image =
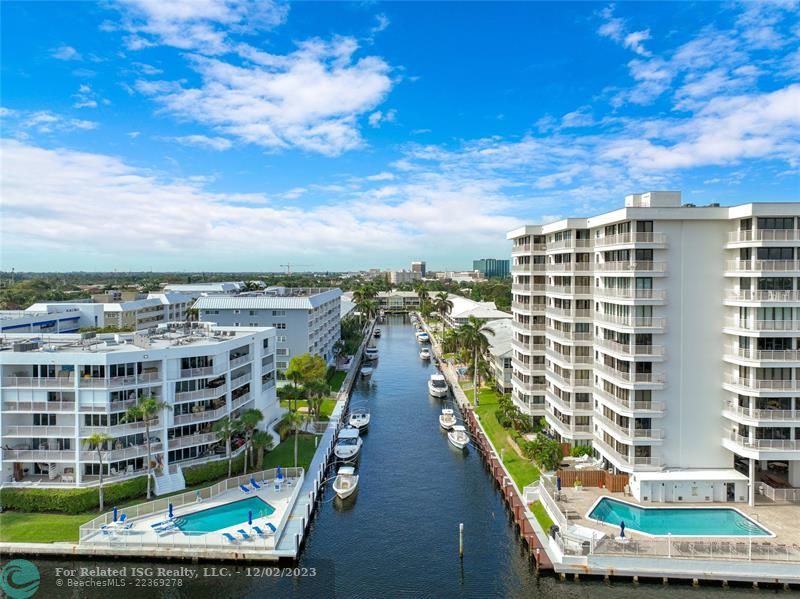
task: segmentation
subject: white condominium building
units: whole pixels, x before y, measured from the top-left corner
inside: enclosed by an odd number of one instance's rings
[[[0,337],[0,425],[3,486],[85,486],[98,483],[99,465],[97,450],[86,442],[93,433],[106,433],[113,438],[103,449],[105,475],[112,480],[140,476],[145,471],[146,447],[144,423],[126,419],[126,411],[143,397],[154,397],[167,404],[150,430],[151,450],[157,473],[175,472],[174,466],[225,458],[224,444],[213,431],[213,424],[225,416],[237,417],[243,410],[257,408],[264,414],[263,429],[279,418],[280,411],[275,392],[275,329],[218,327],[202,323],[166,323],[146,332],[113,334],[64,334],[39,337],[11,333]]]
[[[758,491],[770,496],[800,485],[800,203],[756,203],[730,207],[681,205],[680,192],[652,192],[626,196],[625,208],[589,218],[571,218],[550,224],[524,227],[507,234],[513,242],[513,401],[528,414],[544,417],[555,438],[571,445],[589,445],[614,471],[629,473],[632,493],[644,501],[745,501]]]

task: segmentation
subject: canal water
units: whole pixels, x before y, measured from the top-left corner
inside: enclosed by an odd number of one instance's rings
[[[391,317],[381,325],[382,337],[375,341],[381,355],[370,382],[358,381],[352,393],[351,406],[367,406],[372,414],[369,431],[365,436],[359,464],[360,483],[357,494],[343,503],[333,497],[330,484],[312,525],[298,566],[287,571],[267,566],[193,565],[182,563],[37,561],[42,578],[38,597],[184,597],[217,599],[243,597],[467,597],[471,598],[540,596],[549,599],[639,597],[644,592],[651,597],[701,597],[747,593],[747,589],[692,588],[684,585],[635,587],[627,583],[608,585],[598,581],[560,582],[551,576],[537,577],[505,509],[502,498],[474,448],[462,453],[450,446],[438,423],[442,400],[429,397],[426,384],[434,366],[420,360],[412,326],[403,317]],[[88,567],[127,568],[118,578],[126,586],[107,588],[69,588],[69,576],[58,576],[56,568],[74,569]],[[184,568],[186,572],[172,577],[180,580],[180,586],[151,587],[141,580],[162,578],[156,570],[145,576],[135,576],[135,568]],[[464,523],[464,557],[459,559],[459,523]],[[82,580],[103,580],[89,575]]]

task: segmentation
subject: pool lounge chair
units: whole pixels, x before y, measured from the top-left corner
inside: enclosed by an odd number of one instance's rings
[[[239,540],[231,534],[226,532],[221,534],[224,538],[226,540],[230,543],[234,544],[238,544]]]
[[[277,531],[276,527],[270,522],[266,522],[265,524],[268,529],[270,530],[271,534],[275,534]]]
[[[243,484],[240,484],[239,486],[242,491],[246,494],[248,494],[252,493],[252,490],[250,488]]]
[[[242,540],[246,541],[251,539],[252,537],[243,529],[238,529],[237,532],[238,533],[242,536]]]
[[[253,525],[251,528],[258,536],[263,537],[270,536],[271,533],[267,533],[257,525]]]
[[[250,483],[250,484],[254,489],[259,490],[261,489],[261,485],[258,484],[256,480],[252,477],[251,476]]]
[[[155,529],[156,528],[161,528],[174,523],[175,522],[171,519],[167,519],[169,520],[166,520],[151,524],[151,527]]]
[[[123,513],[121,514],[120,515],[118,521],[117,521],[120,525],[125,523],[127,516],[127,514]]]

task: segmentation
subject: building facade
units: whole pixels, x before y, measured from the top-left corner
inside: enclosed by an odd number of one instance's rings
[[[411,264],[411,272],[419,274],[419,278],[425,278],[427,272],[426,267],[426,261],[412,261]]]
[[[390,271],[388,274],[388,280],[390,284],[397,285],[407,283],[413,283],[422,279],[420,272],[402,270],[400,271]]]
[[[510,260],[506,259],[482,258],[484,259],[473,260],[473,271],[477,271],[481,273],[484,278],[507,278],[510,274]]]
[[[24,310],[8,311],[0,311],[0,333],[23,333],[52,334],[78,332],[81,328],[102,327],[104,322],[104,312],[102,304],[58,303],[37,303]]]
[[[322,356],[331,365],[335,359],[334,347],[341,337],[340,319],[341,315],[341,289],[280,288],[271,292],[250,293],[233,296],[217,295],[201,296],[193,306],[198,310],[200,320],[226,326],[241,327],[272,327],[276,329],[276,349],[277,371],[282,372],[286,369],[291,358],[308,352]]]
[[[800,487],[800,366],[800,296],[800,203],[759,203],[730,207],[681,205],[680,192],[652,192],[627,196],[625,208],[593,217],[572,219],[512,231],[514,349],[512,385],[514,402],[528,413],[544,416],[555,438],[572,445],[590,445],[611,469],[630,474],[631,489],[641,499],[660,501],[753,500],[753,493],[770,484]],[[689,498],[680,493],[678,470],[696,479]]]
[[[151,454],[156,473],[170,471],[169,465],[184,465],[225,458],[224,444],[213,431],[213,424],[225,416],[236,417],[244,410],[254,408],[263,412],[262,429],[278,421],[281,412],[275,394],[275,329],[218,327],[200,323],[166,323],[144,333],[99,334],[64,334],[35,338],[21,334],[3,335],[1,352],[0,423],[3,485],[82,486],[97,484],[100,466],[97,451],[86,439],[98,431],[113,437],[102,449],[106,480],[111,481],[143,475],[146,470],[146,444],[144,423],[125,419],[126,411],[144,397],[155,397],[167,404],[150,428]]]

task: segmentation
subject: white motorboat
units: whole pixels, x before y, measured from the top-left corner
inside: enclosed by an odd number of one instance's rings
[[[356,490],[358,485],[359,477],[355,472],[355,468],[351,466],[343,466],[338,469],[337,475],[332,486],[334,491],[340,499],[345,499],[353,494]]]
[[[424,348],[420,351],[419,356],[422,360],[428,360],[431,358],[431,354],[430,350],[426,347],[427,348]]]
[[[365,378],[371,376],[374,371],[375,370],[371,367],[367,366],[363,366],[360,370],[360,375]]]
[[[448,385],[445,378],[442,374],[437,373],[431,375],[428,384],[428,389],[431,396],[440,398],[442,397],[446,397],[448,393]]]
[[[373,337],[377,338],[381,337],[381,330],[380,328],[376,328],[373,333]]]
[[[464,426],[462,425],[453,425],[452,430],[448,434],[448,439],[449,443],[458,449],[463,449],[469,444],[469,437]]]
[[[369,346],[364,349],[364,359],[370,361],[374,361],[378,359],[378,349],[375,347]]]
[[[362,446],[363,442],[359,435],[358,429],[348,427],[340,430],[334,449],[334,454],[338,460],[347,462],[355,460]]]
[[[451,430],[456,424],[456,418],[453,409],[445,408],[441,410],[441,413],[439,419],[440,426],[445,430]]]
[[[368,409],[364,408],[356,408],[351,410],[348,423],[360,431],[364,431],[368,428],[370,420],[370,414]]]
[[[421,331],[416,334],[416,338],[417,342],[422,343],[428,343],[430,340],[429,334],[427,332]]]

